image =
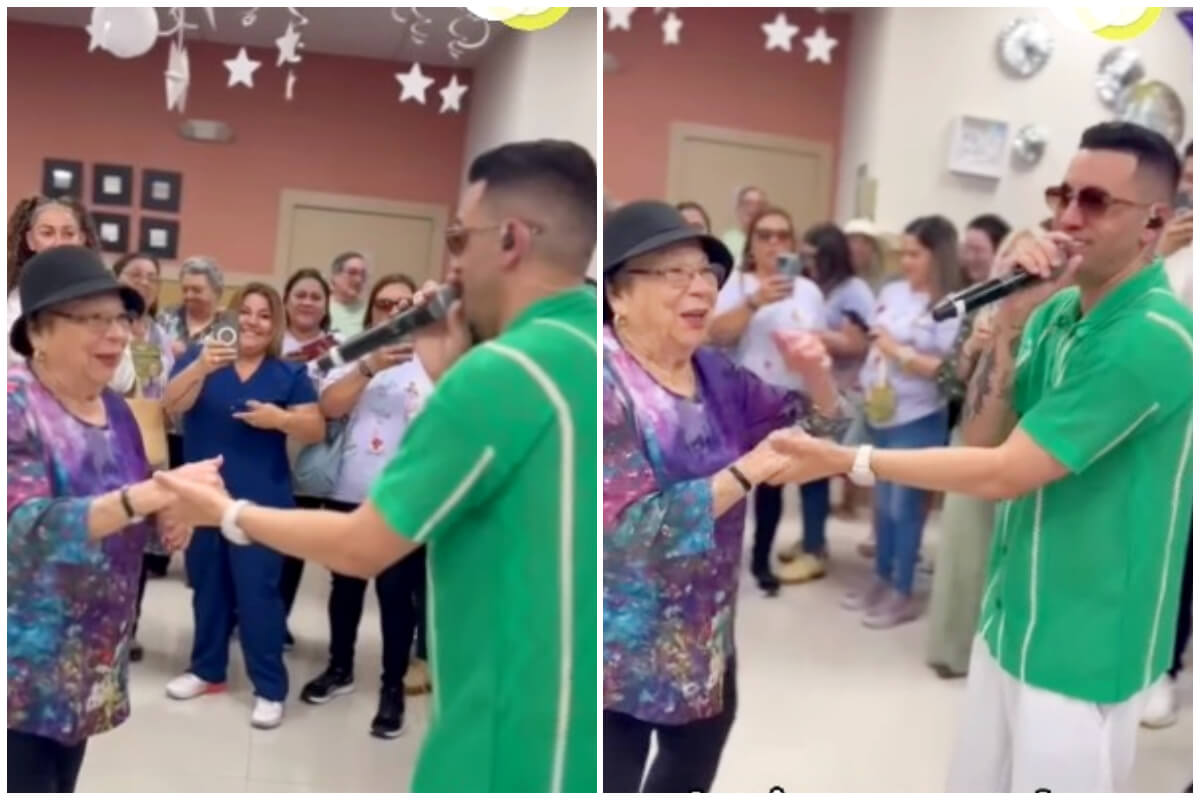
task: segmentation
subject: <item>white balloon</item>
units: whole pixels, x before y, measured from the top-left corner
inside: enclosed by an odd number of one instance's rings
[[[116,57],[126,59],[139,57],[152,49],[159,35],[159,22],[157,14],[153,7],[94,7],[92,13],[90,31],[94,42]]]

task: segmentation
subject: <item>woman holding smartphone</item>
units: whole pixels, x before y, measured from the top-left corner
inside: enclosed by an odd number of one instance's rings
[[[266,284],[249,283],[230,305],[238,313],[236,329],[218,325],[212,337],[185,352],[177,362],[163,401],[168,412],[183,415],[183,450],[187,463],[222,456],[221,475],[230,492],[262,505],[288,509],[294,505],[286,443],[289,436],[303,443],[315,443],[325,436],[325,422],[318,409],[315,389],[304,367],[279,358],[285,320],[282,302],[276,290]],[[288,684],[283,660],[284,618],[279,586],[283,556],[260,545],[233,546],[214,528],[197,529],[185,557],[192,585],[195,635],[189,670],[167,684],[167,695],[184,701],[224,690],[235,613],[246,664],[256,697],[250,724],[257,728],[275,728],[281,723]]]

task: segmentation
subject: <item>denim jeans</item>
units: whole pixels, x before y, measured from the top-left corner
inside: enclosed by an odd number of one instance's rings
[[[884,481],[879,481],[874,490],[874,520],[876,535],[876,574],[903,595],[912,595],[914,572],[919,552],[928,492]],[[909,449],[945,446],[948,421],[947,410],[943,409],[908,423],[889,428],[868,427],[873,446],[882,449]]]

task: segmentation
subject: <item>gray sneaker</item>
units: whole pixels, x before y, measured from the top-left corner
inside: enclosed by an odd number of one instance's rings
[[[868,582],[861,586],[846,593],[841,600],[841,606],[847,610],[856,611],[861,611],[871,608],[883,600],[887,595],[889,585],[877,576],[873,576]]]
[[[917,602],[912,596],[902,594],[894,590],[889,590],[884,600],[867,610],[862,622],[866,627],[874,629],[887,629],[917,619],[920,614],[920,608]]]

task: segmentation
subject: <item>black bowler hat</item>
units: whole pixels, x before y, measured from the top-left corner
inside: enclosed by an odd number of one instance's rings
[[[37,312],[74,300],[112,292],[118,293],[127,311],[140,315],[144,309],[144,299],[136,290],[121,284],[93,250],[77,246],[61,246],[44,251],[34,256],[23,266],[18,288],[22,314],[13,324],[10,335],[10,345],[15,352],[26,357],[32,355],[32,346],[28,338],[27,325],[29,318]]]
[[[710,263],[722,266],[725,270],[719,277],[719,284],[723,285],[733,267],[733,257],[723,243],[715,237],[697,231],[689,225],[675,207],[659,201],[638,201],[620,207],[607,216],[604,227],[604,276],[609,275],[631,259],[679,242],[697,241],[706,253]]]

